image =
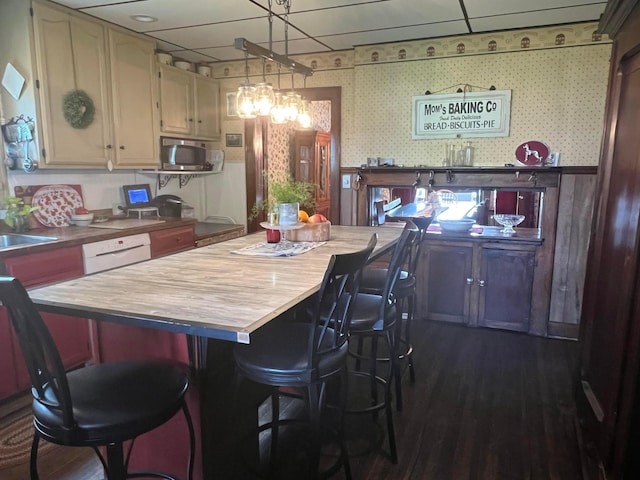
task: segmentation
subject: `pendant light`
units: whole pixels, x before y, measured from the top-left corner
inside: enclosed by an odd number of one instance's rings
[[[248,64],[248,53],[245,51],[245,81],[239,86],[236,98],[236,108],[239,117],[243,119],[250,119],[256,117],[256,110],[255,106],[256,94],[256,87],[250,83],[248,76],[249,69]]]
[[[300,103],[300,107],[298,115],[296,119],[300,128],[307,129],[311,127],[312,123],[312,117],[311,104],[307,99],[302,99]],[[306,74],[304,77],[304,84],[303,86],[306,91]]]
[[[294,75],[292,72],[292,84],[291,91],[287,92],[285,99],[285,111],[286,117],[288,121],[296,121],[300,108],[301,96],[295,92],[294,87]]]
[[[280,73],[281,67],[282,66],[278,65],[278,91],[274,92],[274,102],[270,114],[272,124],[283,124],[287,122],[285,106],[284,100],[285,102],[284,94],[280,90]]]
[[[263,82],[256,84],[255,101],[255,107],[257,115],[264,116],[269,116],[274,103],[275,99],[274,92],[272,85],[266,82],[265,71],[265,64],[266,60],[263,59]]]
[[[297,122],[301,128],[306,129],[311,127],[312,121],[310,103],[308,100],[302,99],[300,106],[300,110],[297,117]]]

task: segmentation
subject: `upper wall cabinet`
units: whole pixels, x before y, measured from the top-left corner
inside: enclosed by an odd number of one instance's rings
[[[86,165],[105,166],[110,157],[107,146],[111,141],[112,134],[109,113],[108,79],[105,34],[103,25],[77,18],[34,2],[35,47],[39,77],[39,93],[42,118],[41,126],[45,165]],[[74,128],[65,120],[61,101],[67,93],[77,89],[85,91],[92,100],[95,108],[93,121],[86,129]]]
[[[160,129],[162,133],[195,137],[199,139],[219,140],[220,133],[219,83],[215,80],[200,75],[187,72],[171,66],[161,65],[159,69],[160,85],[160,104],[161,112]]]
[[[153,43],[93,21],[84,19],[60,9],[33,2],[35,51],[39,88],[38,93],[41,118],[42,167],[94,167],[135,168],[159,165],[157,134],[157,89],[155,77],[155,48]],[[65,94],[81,89],[90,97],[95,111],[92,121],[86,126],[73,126],[65,119],[63,105]]]
[[[139,38],[113,30],[109,30],[110,67],[112,85],[114,134],[114,166],[125,168],[159,166],[159,146],[157,132],[154,127],[158,122],[156,85],[155,76],[155,48],[153,44]]]

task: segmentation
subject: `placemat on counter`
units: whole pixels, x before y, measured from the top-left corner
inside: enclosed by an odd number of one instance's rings
[[[272,243],[262,242],[239,249],[231,252],[237,254],[253,256],[278,257],[282,257],[299,255],[311,250],[326,243],[327,242],[294,242],[282,241],[278,243]]]

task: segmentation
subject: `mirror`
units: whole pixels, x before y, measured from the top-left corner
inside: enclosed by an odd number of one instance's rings
[[[404,207],[411,205],[418,206],[410,210],[418,213],[414,216],[419,216],[422,207],[426,205],[436,205],[445,209],[439,214],[439,218],[448,219],[473,218],[480,225],[492,225],[499,226],[493,219],[493,214],[520,214],[525,216],[525,220],[518,226],[528,228],[539,228],[541,224],[544,193],[544,189],[536,189],[518,190],[503,188],[481,187],[482,188],[452,187],[442,188],[434,187],[431,191],[426,187],[415,188],[409,187],[387,186],[389,187],[370,187],[369,212],[371,212],[371,225],[378,225],[375,204],[382,202]]]

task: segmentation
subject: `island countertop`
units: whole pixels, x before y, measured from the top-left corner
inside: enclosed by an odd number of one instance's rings
[[[248,343],[252,332],[304,300],[317,291],[331,255],[355,251],[365,247],[373,233],[379,234],[375,254],[381,255],[393,247],[402,230],[371,227],[332,226],[331,240],[305,254],[289,257],[260,257],[240,255],[231,252],[266,240],[263,232],[245,236],[208,246],[30,290],[30,296],[41,310],[201,336]]]

